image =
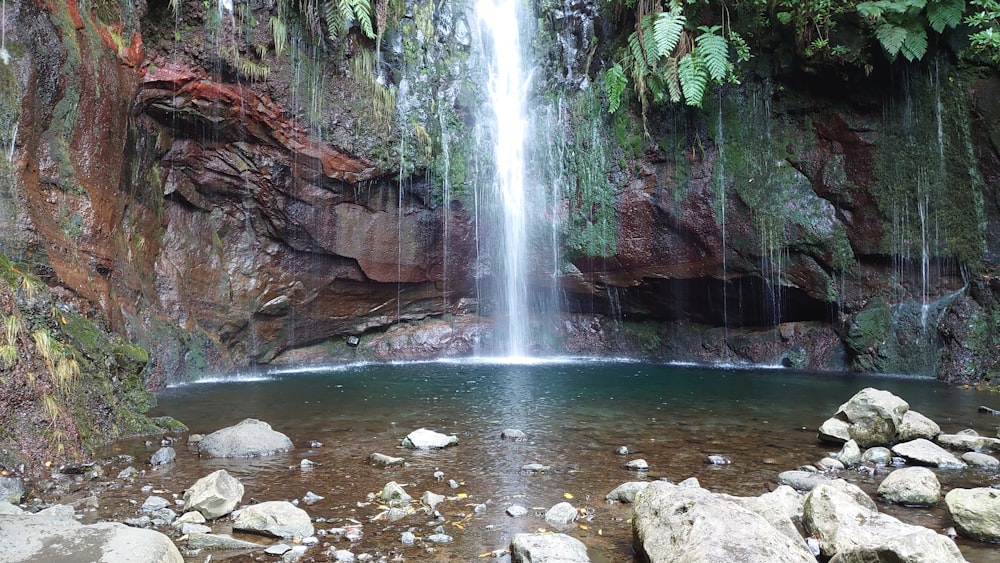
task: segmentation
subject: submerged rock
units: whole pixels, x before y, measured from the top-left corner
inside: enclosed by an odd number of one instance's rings
[[[268,456],[278,452],[293,449],[293,442],[285,435],[272,429],[268,423],[256,419],[248,418],[233,426],[224,428],[205,436],[198,444],[200,451],[212,457],[227,458]]]
[[[501,433],[501,439],[507,441],[511,441],[518,442],[527,440],[527,435],[522,431],[518,429],[504,429]]]
[[[368,459],[371,464],[384,467],[401,467],[405,465],[405,458],[399,457],[395,457],[375,452],[371,454]]]

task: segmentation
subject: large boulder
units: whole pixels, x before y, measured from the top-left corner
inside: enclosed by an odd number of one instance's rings
[[[233,524],[234,529],[283,538],[302,538],[311,536],[314,531],[309,515],[303,510],[286,501],[269,501],[248,506],[240,510]]]
[[[982,488],[964,489],[958,488],[948,492],[945,497],[946,504],[958,531],[963,536],[982,541],[1000,543],[1000,490],[991,488]]]
[[[735,502],[701,488],[681,487],[664,482],[652,482],[636,496],[633,530],[634,550],[649,563],[690,563],[724,561],[739,561],[745,563],[803,562],[814,563],[815,559],[801,540],[795,541],[776,529],[765,518]]]
[[[89,561],[101,563],[183,563],[184,559],[172,541],[164,534],[153,530],[134,528],[119,523],[103,522],[84,526],[73,518],[53,517],[28,513],[19,515],[0,515],[0,558],[6,563],[53,561]]]
[[[805,497],[793,488],[786,485],[780,485],[775,490],[756,497],[739,497],[724,495],[719,495],[746,508],[747,508],[763,517],[777,530],[783,533],[795,542],[800,544],[803,540],[802,527],[802,517]]]
[[[198,480],[184,493],[185,506],[187,510],[195,510],[199,512],[207,519],[214,519],[230,513],[241,500],[244,492],[244,487],[241,482],[224,470],[218,470]]]
[[[825,474],[815,472],[800,470],[790,470],[782,472],[778,475],[778,482],[782,485],[787,485],[798,491],[807,492],[811,490],[818,485],[824,483],[831,481],[831,477]]]
[[[926,439],[919,438],[914,440],[894,445],[891,449],[893,453],[913,463],[941,468],[958,469],[966,467],[965,463],[946,450]]]
[[[957,563],[965,561],[957,547],[950,538],[923,527],[906,524],[892,517],[878,512],[875,504],[859,487],[842,480],[837,480],[817,486],[807,495],[804,503],[803,522],[806,533],[818,538],[822,554],[833,563],[870,563],[874,562],[911,563]]]
[[[589,563],[586,546],[577,539],[562,533],[548,534],[539,534],[519,533],[514,535],[510,550],[512,563]]]
[[[940,434],[937,438],[937,442],[942,445],[956,450],[973,451],[984,453],[996,452],[1000,452],[1000,439],[975,435],[959,434]]]
[[[606,500],[613,502],[633,503],[638,492],[645,488],[650,483],[647,481],[635,481],[623,483],[618,486],[606,495]]]
[[[285,435],[272,429],[268,423],[256,419],[248,418],[235,425],[218,430],[204,437],[199,443],[200,451],[212,457],[223,458],[252,457],[267,456],[278,452],[292,449],[293,445],[291,440]]]
[[[865,388],[857,393],[840,407],[834,417],[849,424],[849,438],[854,439],[861,448],[890,444],[895,437],[905,414],[909,409],[908,403],[890,392],[871,388]],[[820,432],[821,439],[824,434]]]
[[[909,506],[931,506],[937,503],[940,498],[941,486],[934,472],[925,467],[908,467],[895,470],[888,475],[880,484],[877,491],[878,495],[893,503]]]
[[[12,504],[19,504],[25,493],[23,482],[19,478],[0,476],[0,502],[4,502]]]

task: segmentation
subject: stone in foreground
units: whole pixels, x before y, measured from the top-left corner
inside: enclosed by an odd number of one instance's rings
[[[636,496],[633,535],[634,548],[639,556],[650,563],[704,563],[724,561],[739,561],[743,563],[815,563],[815,559],[801,539],[796,541],[776,529],[760,515],[738,504],[704,489],[689,487],[680,487],[664,482],[652,482]]]
[[[459,441],[457,436],[444,434],[429,430],[425,428],[421,428],[410,433],[402,440],[402,445],[407,448],[424,450],[425,449],[441,449],[450,446],[457,445]]]
[[[235,425],[218,430],[204,437],[199,443],[199,448],[201,452],[212,457],[221,458],[259,457],[272,455],[277,452],[291,450],[293,446],[292,441],[285,435],[272,429],[268,423],[256,419],[248,418]]]
[[[213,519],[231,513],[242,498],[245,489],[240,481],[230,475],[224,470],[218,470],[199,480],[189,489],[184,493],[185,509],[198,511],[207,519]]]
[[[510,549],[512,563],[590,563],[585,545],[577,539],[562,533],[550,534],[539,534],[517,533],[513,538]]]
[[[106,522],[84,525],[72,519],[24,514],[20,515],[0,515],[0,558],[6,563],[53,561],[84,561],[102,563],[183,563],[183,558],[173,542],[164,534],[151,530],[132,528],[123,524]]]
[[[1000,543],[1000,490],[991,488],[975,488],[971,489],[954,489],[948,492],[944,498],[957,530],[960,534],[966,537],[985,542]]]
[[[909,506],[931,506],[937,503],[940,498],[941,486],[934,472],[925,467],[909,467],[895,470],[888,475],[878,487],[878,495],[893,503]]]

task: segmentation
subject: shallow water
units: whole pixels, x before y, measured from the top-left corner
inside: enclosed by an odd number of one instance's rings
[[[507,547],[514,532],[545,530],[544,511],[565,499],[581,511],[581,520],[567,532],[587,544],[594,562],[631,561],[630,507],[605,503],[604,495],[626,480],[665,478],[675,482],[694,475],[709,491],[756,496],[775,486],[778,472],[815,462],[836,447],[816,441],[815,428],[858,390],[870,386],[892,391],[950,432],[972,427],[984,435],[995,435],[998,418],[976,412],[979,404],[999,406],[997,396],[945,386],[934,380],[804,373],[781,370],[728,370],[621,362],[557,361],[514,365],[458,361],[261,372],[255,381],[226,380],[175,387],[161,393],[154,415],[168,414],[187,424],[193,432],[207,433],[249,417],[264,420],[294,440],[295,451],[254,461],[200,459],[194,450],[178,445],[178,460],[104,496],[105,511],[135,512],[125,500],[145,498],[129,488],[144,485],[178,495],[196,479],[224,467],[247,486],[243,502],[302,498],[308,490],[326,498],[304,509],[312,516],[332,520],[316,528],[343,527],[351,518],[363,523],[364,537],[358,542],[320,537],[337,548],[420,561],[470,561],[487,552]],[[370,520],[381,512],[377,504],[365,504],[366,496],[394,479],[416,499],[426,490],[453,497],[439,507],[454,543],[406,547],[399,542],[401,532],[411,530],[419,537],[430,535],[439,523],[419,511],[395,523]],[[421,427],[459,436],[459,446],[438,451],[414,452],[398,447],[407,433]],[[910,509],[881,505],[881,509],[907,521],[942,530],[950,526],[941,501],[938,509]],[[945,491],[957,486],[987,486],[1000,481],[999,477],[970,470],[938,472]],[[993,546],[963,541],[959,544],[969,561],[996,561],[1000,554]],[[111,454],[128,453],[143,461],[160,445],[130,441],[117,444]],[[373,451],[408,459],[404,468],[377,468],[365,462]],[[842,475],[873,494],[878,481],[846,470]],[[512,444],[499,439],[505,427],[526,431],[529,441]],[[627,471],[624,462],[641,457],[650,464],[647,475]],[[503,512],[511,503],[529,507],[529,515],[514,520]],[[525,474],[519,469],[529,462],[552,466],[546,474]],[[723,454],[734,463],[719,467],[703,463],[709,454]],[[298,467],[304,457],[321,465],[306,472]],[[634,453],[624,457],[614,451],[623,444]],[[486,503],[486,511],[474,514],[472,505]],[[433,478],[434,470],[445,472],[444,483]],[[322,448],[308,449],[310,439],[322,442]],[[456,490],[447,486],[449,478],[462,483]],[[318,557],[322,548],[312,548],[308,555]]]

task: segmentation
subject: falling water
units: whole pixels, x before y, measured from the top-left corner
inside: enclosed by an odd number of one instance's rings
[[[493,185],[500,197],[503,235],[503,252],[499,266],[502,289],[498,304],[502,318],[497,328],[498,343],[502,346],[501,351],[512,357],[524,356],[527,351],[527,228],[524,186],[524,144],[526,136],[525,99],[526,84],[521,71],[521,52],[518,21],[518,4],[516,0],[478,0],[477,11],[487,48],[491,47],[488,94],[495,122],[493,145],[496,171]]]
[[[6,66],[10,61],[10,55],[6,47],[6,1],[3,0],[2,5],[0,8],[0,59]]]

